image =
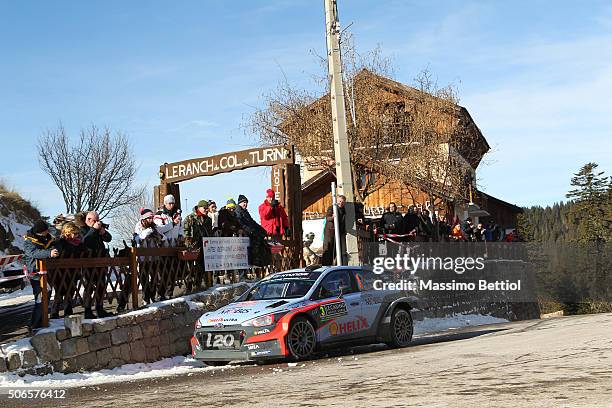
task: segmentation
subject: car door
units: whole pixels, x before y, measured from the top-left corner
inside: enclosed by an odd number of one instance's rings
[[[360,299],[362,316],[367,320],[368,326],[367,335],[372,336],[376,335],[379,320],[380,320],[384,311],[382,308],[384,296],[380,291],[374,290],[373,285],[374,277],[371,272],[360,270],[354,270],[353,273],[359,290],[361,295]]]
[[[328,274],[320,283],[313,298],[321,304],[316,308],[314,316],[318,321],[318,338],[321,343],[329,343],[355,339],[363,336],[368,326],[367,321],[362,314],[361,303],[361,294],[358,289],[354,278],[350,270],[337,270]]]

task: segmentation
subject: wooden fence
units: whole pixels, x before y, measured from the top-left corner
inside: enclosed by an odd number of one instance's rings
[[[95,308],[97,304],[112,304],[115,300],[118,306],[131,306],[131,310],[137,310],[141,305],[141,299],[147,303],[159,298],[171,298],[175,296],[175,288],[180,288],[181,295],[203,290],[214,284],[215,273],[203,270],[196,255],[187,251],[186,247],[142,248],[132,247],[122,251],[116,257],[100,256],[93,257],[89,254],[76,258],[53,258],[38,261],[38,268],[41,274],[43,327],[48,327],[50,298],[52,293],[54,301],[51,313],[58,313],[61,305],[81,305],[85,308]],[[248,274],[254,279],[260,279],[270,273],[299,267],[303,263],[301,248],[301,242],[294,240],[282,240],[283,248],[280,252],[272,255],[272,263],[264,268],[254,268],[244,271],[225,271],[221,273],[233,283],[246,278]]]

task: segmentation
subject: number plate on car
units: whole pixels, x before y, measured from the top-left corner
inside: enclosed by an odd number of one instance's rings
[[[234,350],[240,348],[242,340],[241,332],[206,332],[204,333],[200,333],[199,339],[202,348],[208,350]]]

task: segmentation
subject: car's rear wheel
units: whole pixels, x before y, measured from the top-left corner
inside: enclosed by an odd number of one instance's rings
[[[410,342],[413,335],[413,321],[410,312],[404,309],[398,309],[393,310],[390,321],[387,344],[392,347],[406,347]]]
[[[316,332],[309,320],[303,317],[296,317],[292,322],[286,338],[288,350],[291,358],[298,360],[306,359],[310,357],[316,348]]]

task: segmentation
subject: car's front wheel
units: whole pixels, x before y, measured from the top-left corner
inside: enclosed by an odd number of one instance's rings
[[[413,321],[410,312],[404,309],[398,309],[400,308],[394,310],[391,316],[387,344],[391,347],[406,347],[410,342],[413,335]]]
[[[316,332],[309,320],[303,317],[296,317],[292,322],[286,338],[288,350],[291,358],[296,360],[300,360],[309,358],[315,350],[316,344]]]

